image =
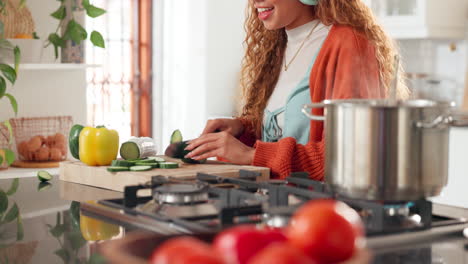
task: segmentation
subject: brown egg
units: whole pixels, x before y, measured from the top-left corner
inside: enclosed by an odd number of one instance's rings
[[[38,151],[35,152],[35,160],[38,161],[45,161],[49,160],[49,158],[50,152],[49,147],[43,146],[45,147],[41,147]]]
[[[54,147],[55,143],[55,136],[51,135],[53,136],[48,136],[45,141],[45,144],[49,147]]]
[[[20,155],[24,158],[26,158],[26,155],[28,151],[28,142],[26,141],[22,141],[18,146],[18,151]]]
[[[46,142],[46,138],[44,136],[40,135],[37,136],[41,139],[41,146],[45,144]]]
[[[35,136],[31,138],[28,143],[28,151],[32,152],[36,152],[37,151],[41,148],[42,144],[42,142],[39,136]]]
[[[61,143],[65,145],[66,143],[66,138],[63,134],[59,133],[56,133],[55,136],[55,144],[57,144]]]
[[[25,154],[24,159],[28,161],[32,161],[35,160],[35,152],[28,151],[30,150],[28,149],[27,149]]]
[[[50,151],[50,160],[53,161],[58,161],[62,160],[62,153],[60,149],[58,148],[51,148]]]
[[[57,142],[54,147],[59,149],[64,157],[65,156],[67,155],[67,145],[64,143],[59,143]]]

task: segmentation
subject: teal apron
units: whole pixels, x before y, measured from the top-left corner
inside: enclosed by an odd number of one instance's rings
[[[319,48],[307,70],[306,75],[289,95],[284,106],[277,109],[271,112],[267,109],[265,109],[265,119],[262,131],[262,141],[267,142],[276,142],[282,138],[291,137],[295,138],[298,144],[302,144],[304,145],[309,141],[310,121],[306,116],[302,114],[301,110],[304,104],[311,104],[310,95],[309,80],[311,71],[321,48]],[[285,113],[284,120],[284,125],[283,129],[280,128],[277,121],[277,116],[283,112]]]

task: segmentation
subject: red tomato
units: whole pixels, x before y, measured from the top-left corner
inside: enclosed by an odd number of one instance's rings
[[[341,202],[332,200],[316,200],[309,202],[303,206],[294,214],[286,231],[289,240],[292,245],[303,250],[306,254],[322,263],[333,263],[347,260],[352,256],[356,248],[357,242],[362,239],[363,233],[362,223],[360,218],[356,211]]]
[[[285,242],[287,239],[281,230],[271,229],[262,230],[250,225],[242,225],[244,226],[239,226],[228,229],[222,232],[215,238],[213,246],[220,254],[224,256],[228,263],[245,264],[248,262],[251,257],[270,244],[277,242]]]
[[[287,243],[276,243],[263,249],[248,262],[250,264],[314,264],[318,263],[307,256],[300,250],[291,245]]]
[[[183,237],[174,238],[165,242],[154,251],[150,259],[150,264],[183,264],[187,263],[196,264],[224,264],[223,259],[215,252],[212,249],[209,245],[195,238],[185,236]]]

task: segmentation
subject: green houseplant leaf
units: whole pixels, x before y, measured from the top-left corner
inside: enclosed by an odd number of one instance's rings
[[[9,166],[13,163],[15,159],[15,155],[14,152],[9,149],[5,149],[5,156],[8,166]]]
[[[4,215],[2,214],[7,210],[8,206],[8,198],[6,194],[3,190],[0,189],[0,215]]]
[[[15,46],[14,49],[14,68],[16,73],[18,72],[19,68],[20,60],[21,56],[21,52],[19,47],[17,46]]]
[[[87,33],[85,29],[78,23],[74,20],[70,20],[70,21],[67,26],[63,39],[67,40],[70,39],[75,42],[75,43],[80,44],[83,39],[84,41],[87,37]]]
[[[16,73],[15,69],[10,66],[6,64],[0,64],[0,70],[7,79],[13,84],[15,83],[16,79]]]
[[[65,18],[66,16],[66,10],[65,5],[64,7],[63,5],[59,7],[56,11],[51,14],[51,16],[59,20],[61,20]]]
[[[104,9],[96,7],[96,6],[89,4],[85,6],[84,7],[88,16],[92,18],[95,18],[100,16],[106,13],[106,11]]]
[[[98,47],[105,48],[105,45],[103,37],[99,32],[95,31],[94,30],[91,34],[90,38],[92,43],[96,46]]]
[[[6,83],[5,79],[1,76],[0,77],[0,99],[5,95],[6,89]]]
[[[9,190],[6,192],[7,196],[11,196],[12,195],[16,192],[19,186],[19,178],[15,178],[12,183],[12,185],[11,185]]]
[[[18,105],[16,100],[14,96],[8,93],[6,93],[5,95],[8,99],[9,97],[10,102],[14,112],[15,112],[15,116],[17,114],[18,110]]]
[[[62,248],[57,250],[53,253],[56,255],[60,257],[65,264],[70,263],[70,257],[69,253],[64,249]]]
[[[15,202],[14,204],[10,209],[3,220],[3,223],[8,223],[13,221],[17,218],[19,214],[19,210],[17,205]]]

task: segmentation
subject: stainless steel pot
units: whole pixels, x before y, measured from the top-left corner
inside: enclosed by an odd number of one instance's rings
[[[327,100],[322,103],[315,103],[304,106],[302,112],[313,120],[325,122],[325,177],[326,181],[337,193],[354,198],[371,200],[394,201],[410,201],[439,195],[443,187],[447,184],[448,172],[448,151],[449,129],[451,125],[465,125],[461,122],[457,123],[452,115],[453,105],[449,103],[421,100],[412,100],[392,103],[386,100],[346,99],[348,100]],[[310,114],[312,108],[325,108],[325,116]]]

